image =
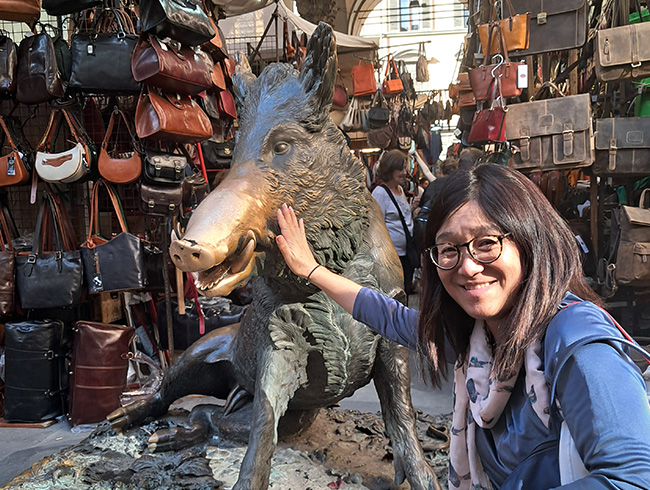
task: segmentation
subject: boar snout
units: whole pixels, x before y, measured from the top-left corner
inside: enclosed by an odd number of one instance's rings
[[[198,243],[192,240],[178,239],[172,242],[170,246],[170,255],[173,262],[180,270],[190,272],[207,270],[215,265],[215,254],[210,250]]]

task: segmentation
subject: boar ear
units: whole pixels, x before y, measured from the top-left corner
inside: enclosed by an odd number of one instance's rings
[[[338,67],[338,61],[336,51],[336,44],[332,28],[324,22],[320,22],[314,31],[308,43],[305,61],[300,74],[300,79],[304,92],[312,98],[316,119],[320,120],[328,116],[333,97],[335,79]]]
[[[236,66],[235,72],[232,78],[233,84],[233,90],[237,104],[241,106],[248,93],[248,88],[256,78],[251,69],[247,57],[241,52],[239,51],[235,54]]]

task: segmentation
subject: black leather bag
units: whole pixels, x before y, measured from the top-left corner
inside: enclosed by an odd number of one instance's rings
[[[373,100],[370,108],[368,111],[368,123],[371,128],[376,129],[387,125],[390,120],[391,111],[381,90],[378,90],[373,97]]]
[[[611,118],[597,119],[594,141],[595,145],[595,161],[593,167],[594,175],[645,175],[650,174],[650,118],[644,117],[622,117],[620,118]]]
[[[229,169],[231,165],[235,142],[232,139],[224,142],[217,142],[210,140],[205,140],[201,142],[201,147],[203,154],[206,169],[219,170]]]
[[[65,15],[81,11],[82,10],[102,5],[103,1],[101,0],[42,0],[42,8],[44,8],[48,14],[54,16]]]
[[[28,320],[21,322],[7,323],[5,327],[6,342],[5,365],[5,408],[4,419],[10,422],[21,422],[34,423],[53,419],[64,412],[64,398],[67,388],[67,379],[65,365],[65,354],[67,346],[63,321],[55,320]]]
[[[143,179],[146,182],[154,184],[180,185],[185,177],[188,164],[188,160],[185,155],[177,153],[169,153],[148,149],[145,152],[145,157]]]
[[[143,182],[140,186],[140,198],[141,210],[146,214],[157,216],[172,216],[180,211],[182,199],[182,188],[180,184],[176,186],[147,184]]]
[[[198,0],[147,0],[140,3],[140,10],[141,30],[155,35],[160,38],[168,37],[190,46],[198,46],[212,39],[216,33],[207,15],[202,9]]]
[[[91,202],[91,212],[89,232],[86,242],[82,245],[81,249],[86,286],[89,293],[94,293],[145,288],[145,273],[143,255],[143,244],[139,237],[128,232],[126,221],[120,202],[112,186],[100,178],[93,186]],[[99,235],[98,222],[98,193],[101,185],[106,185],[113,209],[117,216],[121,232],[116,236],[109,240],[103,238]]]
[[[18,62],[16,45],[9,35],[8,31],[2,30],[0,32],[0,92],[5,94],[15,92],[16,86],[16,75]]]
[[[65,93],[64,85],[59,72],[53,41],[50,35],[44,31],[25,38],[19,43],[18,58],[16,100],[21,103],[28,104],[39,104],[54,99],[63,97]]]
[[[31,252],[27,253],[19,253],[16,257],[16,287],[20,303],[23,309],[47,308],[55,308],[73,306],[79,304],[81,297],[83,273],[80,250],[72,248],[72,244],[64,242],[64,230],[72,226],[64,222],[65,218],[50,194],[45,192],[39,209]],[[54,245],[54,250],[50,252],[44,252],[43,247],[44,236],[48,231],[44,228],[49,228],[51,232],[51,240]],[[48,215],[48,226],[45,225],[46,208]]]
[[[138,39],[129,17],[125,12],[117,9],[103,10],[94,23],[90,33],[76,33],[72,35],[70,48],[72,61],[70,80],[70,87],[81,91],[95,93],[139,93],[142,85],[134,80],[131,68],[131,58]],[[106,24],[110,27],[101,27]]]

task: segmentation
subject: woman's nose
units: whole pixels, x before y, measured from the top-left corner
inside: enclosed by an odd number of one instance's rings
[[[465,275],[470,277],[475,275],[480,272],[484,269],[484,265],[478,262],[470,255],[468,250],[466,249],[461,250],[461,254],[459,260],[459,264],[457,270],[459,274]]]

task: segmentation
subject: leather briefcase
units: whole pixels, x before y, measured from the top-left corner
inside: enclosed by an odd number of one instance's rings
[[[188,164],[188,160],[185,155],[177,153],[168,153],[147,149],[145,152],[145,156],[143,180],[153,184],[180,185],[185,177]]]
[[[641,195],[639,206],[621,206],[612,213],[612,225],[611,236],[615,238],[611,256],[615,258],[614,278],[616,283],[631,286],[646,287],[650,286],[650,236],[650,212],[645,203],[648,192],[646,188]]]
[[[588,2],[584,0],[511,0],[516,13],[522,14],[530,11],[529,38],[529,49],[512,51],[511,55],[522,56],[575,48],[582,46],[586,43]]]
[[[614,175],[618,174],[631,175],[643,175],[650,174],[650,118],[642,117],[623,117],[621,118],[613,118],[597,119],[595,128],[594,145],[596,150],[593,171],[595,175]]]
[[[171,216],[179,212],[182,200],[182,188],[180,184],[176,186],[154,185],[146,183],[141,183],[140,188],[140,199],[141,210],[146,214],[157,216]]]
[[[127,326],[80,321],[75,323],[70,380],[69,412],[68,418],[72,426],[102,422],[108,414],[120,406],[120,397],[126,386],[130,343],[134,338],[135,330]]]
[[[5,420],[12,422],[23,422],[32,423],[50,420],[62,414],[64,410],[63,402],[67,385],[64,360],[67,346],[63,322],[59,320],[27,320],[22,322],[13,322],[5,324],[5,340],[6,344],[5,361]]]
[[[596,31],[595,52],[595,71],[597,79],[606,82],[611,82],[646,77],[650,76],[650,23],[640,23],[600,30]]]
[[[506,121],[506,139],[520,150],[515,153],[512,167],[518,169],[537,169],[548,170],[566,168],[584,167],[592,164],[593,160],[590,98],[589,94],[575,95],[509,105]]]

